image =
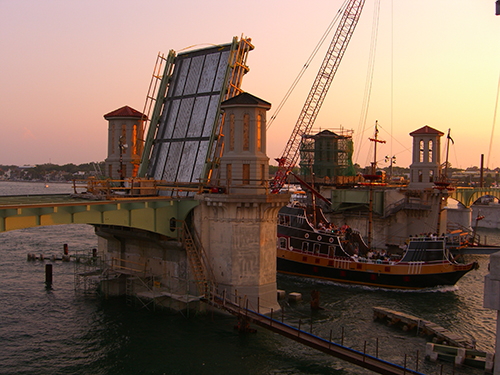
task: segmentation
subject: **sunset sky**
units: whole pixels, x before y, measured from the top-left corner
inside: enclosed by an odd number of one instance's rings
[[[231,42],[233,36],[249,36],[256,49],[248,57],[250,72],[244,77],[242,89],[271,103],[269,119],[344,1],[339,0],[293,1],[180,1],[160,0],[140,1],[0,0],[0,121],[2,132],[0,139],[0,165],[85,163],[105,160],[107,151],[107,123],[103,115],[127,104],[142,112],[157,53]],[[385,156],[396,155],[396,166],[408,167],[411,162],[411,132],[426,125],[447,133],[449,127],[455,143],[450,150],[450,161],[453,167],[479,166],[481,153],[492,168],[500,166],[500,126],[494,132],[492,153],[489,154],[500,70],[500,16],[495,16],[495,0],[381,0],[376,56],[370,104],[365,124],[361,117],[376,0],[367,0],[364,11],[314,127],[320,129],[341,127],[354,130],[355,161],[362,166],[368,165],[374,155],[368,138],[373,136],[374,123],[378,120],[380,128],[379,138],[388,141],[377,150],[379,167],[386,166]],[[330,35],[287,103],[268,131],[268,155],[272,160],[280,156],[295,124],[331,39]]]

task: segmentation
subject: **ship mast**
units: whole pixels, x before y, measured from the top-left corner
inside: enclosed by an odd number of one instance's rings
[[[444,182],[448,182],[447,176],[448,168],[449,149],[449,145],[450,139],[453,143],[453,141],[450,135],[451,129],[449,129],[448,132],[447,138],[446,157],[444,178]]]
[[[376,120],[375,125],[375,134],[374,138],[369,138],[370,141],[374,142],[374,159],[371,165],[371,174],[363,176],[370,181],[369,184],[369,218],[368,241],[368,246],[371,250],[372,228],[372,223],[373,201],[373,181],[378,179],[382,177],[376,174],[377,164],[377,143],[387,143],[384,141],[378,139],[378,120]]]
[[[375,143],[374,148],[374,159],[372,163],[371,164],[371,175],[375,176],[376,175],[377,161],[377,143],[386,143],[386,141],[380,140],[378,138],[378,120],[376,120],[375,125],[375,134],[374,138],[369,138],[369,140]]]

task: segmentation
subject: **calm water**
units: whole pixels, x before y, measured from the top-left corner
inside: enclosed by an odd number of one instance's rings
[[[320,353],[262,329],[255,334],[239,334],[233,330],[235,318],[216,314],[186,316],[179,313],[146,311],[127,307],[122,299],[103,300],[95,295],[84,295],[74,292],[74,263],[53,263],[54,282],[51,289],[46,289],[44,281],[44,262],[27,262],[27,253],[61,254],[63,244],[67,242],[70,250],[88,250],[98,245],[92,226],[70,225],[27,229],[0,234],[0,374],[369,374],[364,370]],[[343,286],[325,282],[321,283],[290,277],[278,276],[278,287],[289,292],[295,291],[303,293],[305,302],[285,307],[287,323],[296,325],[301,318],[303,329],[309,330],[312,315],[314,333],[325,338],[332,332],[334,341],[340,342],[342,326],[345,332],[345,344],[362,352],[365,340],[368,354],[375,354],[375,339],[379,338],[379,357],[402,365],[406,354],[409,367],[413,369],[418,350],[420,359],[419,370],[428,374],[439,374],[441,365],[423,361],[426,339],[373,321],[372,306],[382,306],[409,313],[434,322],[455,332],[474,338],[480,349],[493,352],[496,326],[495,311],[482,309],[484,276],[487,272],[488,256],[477,256],[481,268],[465,276],[455,287],[421,292],[402,292]],[[45,194],[71,192],[71,185],[34,183],[0,182],[0,195],[23,194]],[[322,310],[311,315],[309,297],[312,289],[319,289]],[[498,231],[490,230],[482,233],[488,237],[488,243],[500,242]],[[455,370],[456,374],[483,374],[480,370],[464,368]],[[443,374],[452,374],[452,368],[445,363]]]

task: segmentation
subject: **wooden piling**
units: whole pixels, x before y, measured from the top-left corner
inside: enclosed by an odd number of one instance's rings
[[[52,268],[52,264],[46,264],[45,267],[45,282],[47,285],[51,285],[53,280]]]

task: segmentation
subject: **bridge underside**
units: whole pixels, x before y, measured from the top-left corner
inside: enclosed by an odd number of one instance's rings
[[[105,225],[136,228],[170,237],[178,237],[176,221],[184,221],[189,212],[198,205],[198,201],[191,199],[172,199],[161,197],[142,198],[138,200],[131,199],[109,200],[85,200],[72,198],[68,195],[28,197],[1,197],[0,202],[0,232],[41,226],[71,224]]]

